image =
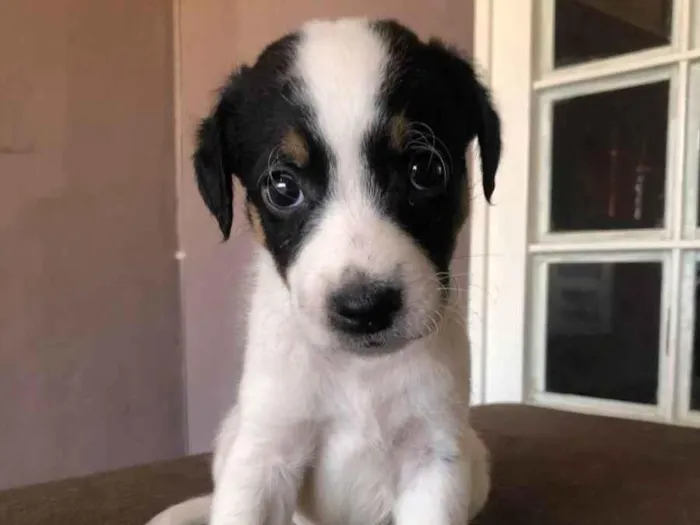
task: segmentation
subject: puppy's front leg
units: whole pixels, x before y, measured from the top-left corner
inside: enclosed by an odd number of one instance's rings
[[[262,425],[256,422],[242,421],[237,438],[224,459],[214,490],[210,525],[291,525],[300,483],[311,453],[312,442],[310,429],[304,424],[284,425]]]
[[[460,461],[449,458],[435,457],[419,469],[406,484],[397,501],[394,511],[395,525],[466,525],[468,517],[468,471]]]

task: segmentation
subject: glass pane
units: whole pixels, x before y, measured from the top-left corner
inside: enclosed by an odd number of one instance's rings
[[[663,227],[664,215],[666,151],[669,89],[669,81],[663,81],[612,91],[592,94],[559,101],[554,104],[553,111],[550,222],[550,230],[556,232],[590,230],[607,230]]]
[[[672,21],[672,0],[555,0],[554,67],[561,67],[643,50],[670,44]]]
[[[696,190],[696,198],[698,199],[697,214],[697,226],[700,227],[700,60],[699,62],[691,63],[688,105],[687,140],[687,157],[686,162],[688,163],[689,173],[696,173],[698,184]],[[697,3],[697,12],[700,13],[700,0]],[[698,24],[700,24],[700,14],[698,17]],[[697,31],[700,32],[700,26]]]
[[[690,409],[696,411],[700,411],[700,264],[696,264],[695,295],[695,312],[694,335],[693,348],[691,376]]]
[[[549,265],[549,276],[546,361],[546,391],[654,405],[657,398],[660,310],[662,267],[661,262],[626,262],[622,263],[566,263]]]

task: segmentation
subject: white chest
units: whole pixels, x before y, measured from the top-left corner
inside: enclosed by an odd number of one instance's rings
[[[438,385],[434,386],[424,377],[415,384],[403,375],[401,381],[396,381],[390,370],[381,382],[375,377],[347,376],[333,385],[324,400],[322,412],[328,416],[322,424],[313,469],[304,488],[306,504],[302,506],[313,520],[324,525],[383,525],[390,515],[397,495],[406,481],[435,452],[435,435],[447,433],[445,413],[445,397]]]

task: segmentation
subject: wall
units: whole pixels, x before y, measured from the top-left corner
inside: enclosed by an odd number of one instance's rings
[[[179,185],[179,230],[182,249],[186,256],[182,264],[181,278],[183,303],[189,444],[191,452],[209,450],[214,431],[226,408],[234,402],[243,346],[243,322],[246,300],[245,270],[250,250],[250,240],[241,212],[236,217],[237,234],[227,243],[221,244],[218,230],[204,208],[195,186],[190,161],[194,129],[199,119],[209,111],[215,92],[231,69],[242,62],[253,60],[264,45],[312,17],[335,17],[343,15],[388,16],[399,18],[423,35],[438,35],[468,51],[472,48],[473,19],[472,0],[308,0],[180,0],[177,30],[179,35],[178,114],[181,139]],[[460,246],[455,273],[465,273],[468,268],[464,241]]]
[[[184,452],[183,404],[177,264],[173,256],[176,247],[173,124],[172,9],[171,0],[125,0],[118,2],[87,0],[27,0],[3,3],[0,19],[0,423],[0,488],[175,456]]]

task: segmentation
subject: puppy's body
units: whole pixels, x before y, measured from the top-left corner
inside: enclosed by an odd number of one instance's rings
[[[324,525],[388,524],[393,513],[403,511],[402,524],[462,524],[483,506],[489,487],[486,449],[468,425],[469,380],[468,345],[459,308],[451,309],[441,321],[439,330],[397,353],[361,359],[346,353],[303,345],[292,335],[296,327],[273,264],[266,252],[258,253],[256,285],[249,321],[249,342],[257,351],[247,353],[237,406],[226,417],[217,440],[213,469],[219,499],[227,501],[237,516],[231,523],[263,523],[271,525],[289,525],[282,519],[294,510],[297,485],[299,489],[297,522]],[[258,508],[239,521],[238,515],[246,506],[233,488],[242,484],[245,475],[266,477],[261,486],[271,494],[289,494],[288,508],[278,514],[280,520],[262,520],[258,513],[272,510]],[[210,503],[192,502],[169,510],[154,520],[154,524],[206,523]],[[254,460],[243,457],[238,467],[231,469],[227,480],[226,465],[237,437],[236,447],[251,451],[264,446],[264,452]],[[241,411],[251,423],[242,433],[240,429]],[[419,484],[434,485],[422,494]],[[452,501],[428,501],[433,497]]]
[[[304,345],[290,335],[296,328],[284,297],[280,296],[274,267],[266,254],[259,255],[259,276],[250,319],[249,340],[259,339],[256,353],[247,353],[238,409],[230,414],[219,438],[214,464],[216,485],[222,488],[220,498],[230,500],[226,487],[241,483],[241,468],[233,470],[230,485],[224,479],[225,454],[237,435],[239,448],[259,446],[264,441],[266,453],[254,464],[245,466],[257,472],[273,473],[264,483],[273,494],[290,491],[283,485],[300,483],[299,512],[312,522],[326,525],[383,524],[399,507],[400,495],[411,523],[465,523],[425,513],[448,511],[464,516],[470,499],[474,499],[473,512],[481,506],[488,487],[485,452],[468,425],[468,348],[462,322],[456,309],[445,315],[440,330],[392,355],[359,359],[344,352]],[[463,510],[410,501],[411,484],[424,475],[451,492],[450,497],[464,506]],[[238,411],[248,407],[256,413],[242,416],[253,421],[254,430],[240,432]],[[476,478],[470,480],[470,466]]]
[[[500,150],[498,120],[468,64],[437,43],[425,44],[397,23],[354,20],[309,23],[302,31],[269,46],[254,67],[231,79],[213,115],[203,122],[195,162],[200,190],[226,237],[230,231],[232,207],[230,173],[237,175],[246,191],[249,217],[259,239],[245,363],[237,405],[224,421],[215,449],[213,499],[202,498],[173,507],[154,519],[153,524],[205,523],[210,512],[210,525],[290,525],[293,515],[318,525],[462,525],[483,506],[489,485],[486,450],[469,425],[469,357],[463,310],[449,285],[449,264],[459,230],[467,214],[465,148],[475,135],[480,138],[486,195],[490,196]]]

